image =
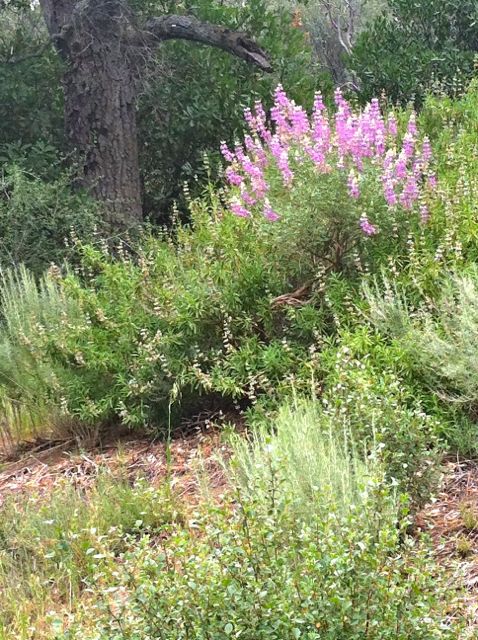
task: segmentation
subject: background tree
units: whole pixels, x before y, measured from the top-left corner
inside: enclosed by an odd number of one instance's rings
[[[308,35],[315,51],[318,63],[323,72],[330,75],[335,85],[350,85],[354,88],[353,75],[347,67],[346,62],[360,34],[366,27],[381,11],[386,9],[386,0],[271,0],[278,7],[287,7],[297,24],[301,26]]]
[[[66,137],[77,153],[81,168],[78,183],[88,188],[96,198],[104,203],[109,214],[109,222],[116,227],[128,226],[142,218],[142,209],[138,152],[136,109],[142,74],[151,57],[151,52],[163,41],[173,39],[191,40],[220,48],[241,58],[265,71],[271,71],[271,66],[266,54],[254,41],[243,33],[231,31],[224,27],[202,22],[190,15],[165,15],[141,21],[131,5],[121,0],[39,0],[50,36],[66,64],[63,78]]]
[[[453,91],[457,86],[464,87],[473,74],[474,58],[478,50],[478,3],[474,0],[389,0],[388,12],[379,16],[360,36],[353,50],[349,64],[361,80],[361,94],[364,101],[384,91],[392,101],[406,103],[412,98],[417,106],[422,103],[427,92],[435,85],[448,92]]]

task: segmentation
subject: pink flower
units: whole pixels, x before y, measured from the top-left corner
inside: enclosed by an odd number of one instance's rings
[[[265,218],[272,222],[277,221],[280,217],[273,209],[270,204],[269,201],[266,200],[263,211],[263,214]]]
[[[245,172],[246,173],[253,178],[262,178],[262,170],[256,165],[252,161],[247,155],[242,158],[242,167]]]
[[[252,196],[244,187],[244,185],[241,185],[241,191],[240,196],[243,204],[247,207],[252,207],[257,203],[257,199]]]
[[[292,131],[293,135],[297,138],[304,135],[308,133],[310,129],[310,125],[308,117],[304,109],[300,107],[295,106],[292,111],[290,117],[292,124]]]
[[[220,149],[223,156],[227,162],[233,162],[235,158],[234,154],[230,151],[226,143],[222,142],[220,146]]]
[[[388,117],[387,126],[389,135],[393,137],[396,137],[398,133],[398,126],[397,121],[394,114],[390,113]]]
[[[406,152],[402,150],[396,162],[395,167],[395,176],[399,179],[405,179],[407,175],[407,157]]]
[[[281,172],[284,182],[284,184],[289,185],[291,184],[293,178],[293,174],[289,166],[288,153],[286,148],[282,146],[277,135],[272,140],[270,145],[270,149],[277,163],[277,165]]]
[[[237,216],[242,217],[248,218],[251,217],[251,212],[242,205],[238,200],[235,200],[230,203],[230,208],[233,214]]]
[[[430,173],[428,177],[428,186],[433,189],[436,188],[437,184],[437,179],[435,174],[434,173]]]
[[[244,179],[232,166],[231,166],[226,169],[225,173],[226,177],[230,184],[237,186],[241,185]]]
[[[384,196],[388,206],[392,207],[396,205],[398,201],[395,189],[394,181],[391,175],[386,175],[383,180]]]
[[[414,202],[418,199],[419,195],[419,191],[417,183],[416,178],[413,174],[410,174],[407,179],[402,193],[400,197],[400,203],[407,209],[411,209]]]
[[[423,140],[422,146],[421,159],[424,165],[428,165],[432,157],[432,150],[429,138],[425,137]]]
[[[415,148],[415,140],[412,134],[408,133],[404,136],[403,143],[403,151],[405,154],[407,158],[411,158],[413,156]]]
[[[417,135],[416,116],[415,112],[412,112],[410,116],[407,128],[407,133],[414,137]]]
[[[370,223],[366,215],[363,215],[360,219],[360,225],[361,229],[365,235],[370,236],[374,235],[377,233],[377,229],[374,225]]]
[[[286,109],[290,106],[290,101],[285,92],[282,85],[280,84],[276,87],[275,94],[275,102],[277,106]]]
[[[371,115],[374,120],[378,120],[381,118],[381,114],[379,102],[377,98],[373,98],[371,101],[370,106],[370,113]]]

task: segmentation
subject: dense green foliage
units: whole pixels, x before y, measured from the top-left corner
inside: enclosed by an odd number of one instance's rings
[[[311,103],[317,80],[311,50],[302,31],[292,26],[290,15],[285,11],[270,11],[268,3],[263,0],[254,0],[236,5],[205,0],[186,1],[182,5],[182,12],[191,11],[202,19],[254,35],[270,56],[275,71],[271,74],[264,74],[240,60],[215,49],[185,42],[167,42],[160,50],[157,57],[157,66],[163,71],[158,79],[157,69],[152,69],[139,105],[139,120],[141,147],[141,159],[147,211],[155,220],[173,198],[182,198],[182,184],[198,174],[202,182],[208,178],[204,168],[203,153],[212,154],[217,163],[219,144],[223,139],[232,143],[243,132],[243,109],[256,99],[269,101],[273,89],[280,80],[299,102]],[[164,7],[147,9],[151,13],[177,12],[176,2],[166,3]]]
[[[48,157],[41,148],[36,159],[31,152],[23,161],[17,158],[18,164],[5,165],[0,181],[0,263],[3,268],[25,264],[38,275],[52,263],[60,264],[68,257],[73,257],[72,245],[78,238],[91,240],[99,228],[99,206],[81,193],[72,193],[69,186],[69,175],[64,173],[50,180],[45,177],[46,167],[40,176],[33,175],[25,168],[31,161],[38,172],[40,162],[47,161]],[[52,162],[58,162],[56,156],[52,153]]]
[[[104,237],[97,223],[102,211],[85,194],[72,191],[61,122],[60,61],[44,43],[44,31],[35,20],[39,9],[21,1],[0,2],[0,365],[0,430],[9,445],[39,435],[72,438],[84,447],[102,432],[112,439],[125,429],[167,441],[157,489],[130,467],[96,471],[81,487],[59,480],[50,493],[0,497],[0,640],[170,640],[243,638],[253,640],[464,640],[453,591],[446,589],[427,540],[413,530],[415,514],[438,486],[443,454],[476,456],[478,452],[478,203],[478,85],[475,80],[457,97],[454,88],[472,75],[477,33],[476,2],[392,0],[372,25],[360,18],[360,35],[348,63],[362,84],[359,99],[347,102],[339,89],[332,99],[327,78],[318,74],[298,18],[262,0],[239,2],[131,0],[138,17],[175,10],[248,31],[270,52],[276,70],[268,77],[221,52],[182,42],[167,42],[150,62],[138,112],[145,197],[153,223],[133,237]],[[220,497],[205,492],[185,504],[177,492],[170,443],[181,420],[199,415],[232,416],[220,461],[225,488]],[[409,107],[382,113],[379,99],[360,110],[356,105],[386,90],[383,106],[414,100],[421,108],[417,117]],[[308,17],[318,4],[331,24],[317,26],[333,37],[337,6],[311,2]],[[207,460],[197,485],[209,482]],[[290,97],[279,86],[272,101],[270,92],[280,78]],[[243,106],[251,135],[244,137]],[[318,84],[325,95],[313,97]]]
[[[450,93],[464,86],[474,72],[474,58],[478,52],[478,8],[475,0],[389,0],[387,12],[375,19],[359,37],[351,56],[350,65],[360,79],[360,95],[366,101],[383,91],[391,101],[405,104],[412,99],[417,105],[422,104],[427,92],[435,87]]]
[[[62,144],[63,130],[61,78],[62,68],[59,58],[50,47],[45,47],[46,31],[37,8],[30,8],[29,3],[21,5],[14,3],[6,8],[0,6],[0,162],[4,162],[6,155],[15,153],[15,161],[19,154],[27,151],[30,145],[42,144],[47,152],[49,147],[59,148]]]

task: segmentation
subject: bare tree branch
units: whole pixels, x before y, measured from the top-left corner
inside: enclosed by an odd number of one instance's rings
[[[272,66],[264,50],[257,45],[250,37],[243,33],[232,31],[225,27],[203,22],[191,16],[168,15],[152,18],[146,22],[144,38],[152,44],[165,40],[176,39],[183,39],[197,42],[219,48],[257,66],[262,70],[268,72],[272,72]]]

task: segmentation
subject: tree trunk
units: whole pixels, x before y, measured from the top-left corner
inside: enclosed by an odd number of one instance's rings
[[[65,130],[77,167],[75,185],[86,188],[104,207],[107,226],[121,231],[138,223],[142,217],[142,206],[139,169],[136,114],[137,84],[135,62],[129,40],[135,31],[127,4],[119,0],[40,0],[50,34],[66,64],[63,82],[65,99]]]
[[[217,47],[229,52],[266,71],[271,71],[270,63],[264,51],[245,34],[231,31],[225,27],[203,23],[191,16],[164,16],[152,19],[140,28],[126,0],[39,0],[50,36],[67,65],[64,80],[66,134],[76,158],[78,168],[76,184],[84,187],[105,206],[106,221],[112,229],[121,231],[137,224],[142,219],[142,206],[138,152],[136,109],[138,87],[144,62],[161,41],[174,38],[186,39]]]
[[[75,151],[81,168],[78,174],[78,184],[87,188],[95,198],[105,205],[107,220],[111,226],[126,228],[140,221],[142,216],[142,208],[138,154],[136,111],[137,88],[128,59],[120,38],[113,33],[105,32],[100,40],[92,37],[90,32],[85,39],[82,33],[76,33],[75,39],[69,43],[70,50],[77,53],[71,56],[64,79],[66,133],[72,147]]]

